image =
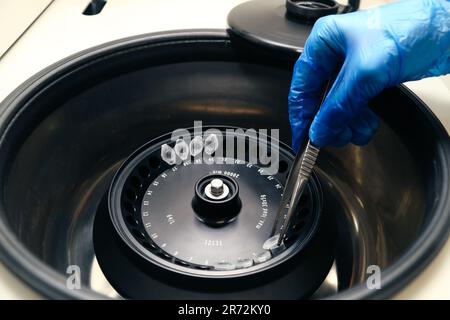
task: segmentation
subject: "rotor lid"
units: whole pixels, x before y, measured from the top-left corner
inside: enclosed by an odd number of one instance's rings
[[[357,9],[359,1],[349,1],[352,5],[344,6],[339,4],[333,0],[316,0],[312,1],[302,0],[253,0],[236,6],[228,15],[228,19],[229,31],[232,36],[236,36],[254,44],[262,45],[269,48],[282,50],[286,52],[294,53],[298,53],[302,51],[307,38],[311,31],[314,22],[319,18],[325,15],[348,12]]]

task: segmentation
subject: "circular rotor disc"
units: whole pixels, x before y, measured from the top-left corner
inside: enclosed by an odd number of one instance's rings
[[[248,297],[258,293],[263,286],[285,286],[294,278],[301,287],[301,296],[317,287],[333,260],[329,239],[332,235],[326,234],[316,241],[314,236],[321,224],[321,193],[317,176],[313,175],[300,202],[298,214],[291,224],[283,247],[267,249],[262,246],[271,235],[286,178],[293,160],[293,154],[284,144],[269,142],[267,155],[278,154],[278,164],[275,168],[263,165],[258,158],[256,163],[249,160],[250,150],[259,145],[257,154],[261,155],[260,144],[252,143],[254,138],[222,128],[223,137],[212,154],[200,157],[186,156],[181,151],[191,144],[172,140],[169,134],[154,140],[139,149],[125,161],[113,180],[109,194],[100,206],[94,229],[96,252],[100,266],[115,288],[130,297],[149,297],[149,288],[137,284],[151,283],[168,291],[162,296],[175,294],[183,296],[184,288],[200,293],[212,290],[223,293],[230,290],[240,292]],[[216,186],[216,194],[220,191],[220,182],[227,184],[230,192],[226,198],[205,200],[206,193],[202,189],[216,179],[222,179]],[[220,213],[219,218],[228,218],[224,224],[212,225],[202,218],[206,216],[213,219],[218,207],[225,204],[225,211]],[[225,149],[231,141],[235,147],[243,140],[244,157],[236,154],[230,158]],[[294,287],[289,290],[289,296],[296,296],[298,290]],[[202,199],[203,206],[196,206],[196,199]],[[170,155],[170,150],[179,152],[176,157]],[[226,214],[231,207],[233,215]],[[141,280],[130,283],[131,278]]]
[[[142,217],[143,223],[149,226],[145,231],[152,237],[154,242],[166,252],[184,261],[200,265],[220,266],[225,267],[224,263],[230,263],[229,267],[237,266],[238,260],[252,260],[265,252],[262,248],[265,239],[269,238],[272,227],[275,221],[275,215],[268,215],[267,212],[273,212],[277,207],[281,199],[281,190],[276,187],[281,184],[275,179],[269,181],[266,176],[259,174],[257,166],[248,166],[244,164],[236,166],[230,172],[230,165],[225,164],[219,165],[191,164],[176,166],[159,175],[155,180],[157,185],[151,184],[143,198],[142,213],[151,210],[149,214]],[[193,182],[213,172],[217,173],[229,172],[234,175],[239,186],[239,195],[241,199],[245,199],[236,220],[215,228],[209,226],[198,219],[194,210],[190,204],[194,194]]]
[[[134,251],[152,263],[176,272],[205,277],[231,277],[254,273],[278,264],[288,259],[302,248],[314,234],[320,215],[320,202],[317,181],[313,178],[303,196],[299,209],[298,219],[292,223],[290,240],[281,248],[266,250],[262,245],[271,235],[282,193],[283,185],[293,159],[292,154],[274,142],[269,143],[266,137],[263,144],[272,155],[276,155],[265,168],[261,161],[264,157],[260,139],[229,130],[218,131],[219,140],[215,134],[204,138],[205,144],[209,137],[215,137],[217,144],[213,154],[202,153],[195,157],[187,155],[190,142],[194,140],[194,136],[188,137],[189,141],[180,140],[172,141],[170,134],[150,143],[139,150],[127,160],[117,174],[112,184],[109,200],[112,221],[126,244]],[[204,207],[196,206],[196,184],[206,176],[224,176],[223,180],[235,181],[238,192],[238,210],[227,223],[214,227],[205,221],[204,216],[219,216],[221,220],[220,208],[226,200],[213,201]],[[227,156],[231,150],[237,152],[231,157]],[[254,163],[249,161],[250,154],[254,155]],[[225,211],[234,209],[228,206]]]

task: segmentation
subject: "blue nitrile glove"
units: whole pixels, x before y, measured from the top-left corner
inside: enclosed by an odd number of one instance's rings
[[[384,88],[396,85],[406,81],[415,80],[430,76],[442,75],[450,72],[450,0],[406,0],[373,9],[346,14],[329,16],[319,19],[314,26],[305,46],[304,51],[295,65],[289,98],[289,114],[293,137],[293,148],[297,150],[304,136],[316,109],[324,86],[328,79],[337,74],[336,79],[323,105],[311,124],[309,136],[313,143],[320,147],[328,145],[341,146],[351,142],[357,145],[367,144],[380,125],[376,116],[368,106],[368,100],[380,93]]]

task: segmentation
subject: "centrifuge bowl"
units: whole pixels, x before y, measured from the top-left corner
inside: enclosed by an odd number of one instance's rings
[[[144,143],[173,129],[192,126],[195,120],[202,120],[204,125],[225,125],[252,128],[279,128],[281,141],[290,143],[290,132],[286,105],[293,61],[286,57],[234,45],[223,31],[196,31],[146,35],[106,44],[72,56],[48,68],[19,87],[0,105],[0,260],[28,284],[45,296],[56,298],[99,298],[114,295],[95,260],[92,232],[96,209],[118,167],[127,156]],[[324,286],[325,290],[315,296],[322,298],[382,298],[390,296],[403,287],[421,271],[439,250],[446,239],[450,225],[449,172],[450,156],[449,137],[439,122],[424,105],[405,88],[397,87],[385,91],[370,104],[383,122],[374,140],[366,147],[325,148],[320,156],[318,173],[322,182],[325,209],[336,217],[336,261],[334,271],[334,280]],[[66,287],[67,269],[71,265],[80,266],[82,289],[72,291]],[[382,269],[380,289],[369,289],[365,283],[370,265],[377,265]]]

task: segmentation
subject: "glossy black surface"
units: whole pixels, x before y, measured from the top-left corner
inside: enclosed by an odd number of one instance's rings
[[[181,159],[177,156],[178,164],[168,163],[163,160],[162,146],[174,148],[175,143],[170,133],[147,143],[126,160],[113,179],[108,197],[108,206],[102,204],[96,214],[103,217],[108,210],[114,229],[105,218],[96,218],[94,224],[94,244],[96,257],[105,276],[124,297],[156,298],[163,292],[172,298],[228,297],[232,293],[239,298],[304,298],[316,290],[325,278],[334,259],[334,234],[330,214],[321,221],[322,195],[317,175],[313,175],[299,206],[298,216],[294,219],[284,246],[276,250],[264,250],[263,245],[271,234],[287,173],[293,159],[292,150],[278,141],[259,140],[243,129],[229,128],[202,128],[208,132],[214,130],[219,136],[216,152],[210,155],[206,153]],[[216,202],[206,202],[206,196],[202,190],[211,178],[222,178],[229,186],[229,198]],[[271,168],[262,164],[258,155],[268,157],[260,148],[262,143],[271,151],[274,173],[268,174]],[[231,212],[237,214],[219,226],[203,218],[218,215],[222,219]],[[298,283],[295,290],[282,291],[280,286],[290,282]],[[130,280],[130,273],[140,278],[139,283],[147,283],[146,287]],[[117,232],[122,242],[109,242],[105,239],[117,238]],[[191,141],[196,128],[191,131],[192,136],[185,136],[183,141]],[[314,240],[317,229],[321,230],[320,239]],[[205,204],[199,205],[197,197],[205,199]]]

